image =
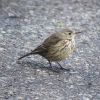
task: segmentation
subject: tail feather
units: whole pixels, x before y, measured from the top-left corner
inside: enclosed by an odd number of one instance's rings
[[[27,56],[34,54],[33,52],[29,53],[28,53],[24,55],[17,59],[19,60]]]
[[[39,47],[38,47],[29,53],[28,53],[24,55],[17,59],[19,60],[27,56],[34,54],[39,54],[44,51],[43,50],[40,45]]]

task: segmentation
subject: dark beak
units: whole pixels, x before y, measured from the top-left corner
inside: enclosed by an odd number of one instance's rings
[[[75,32],[75,34],[78,34],[83,32]]]

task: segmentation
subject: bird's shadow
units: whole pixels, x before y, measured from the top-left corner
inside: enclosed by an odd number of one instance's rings
[[[19,60],[16,62],[22,66],[26,67],[26,66],[34,68],[32,69],[37,69],[46,70],[58,73],[63,72],[70,72],[70,69],[60,68],[56,66],[51,67],[48,65],[42,63],[38,63],[35,61],[21,61]]]

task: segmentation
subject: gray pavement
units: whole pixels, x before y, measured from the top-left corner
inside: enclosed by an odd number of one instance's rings
[[[0,100],[100,100],[100,0],[0,0]],[[76,50],[70,58],[63,61],[61,63],[64,68],[69,68],[71,72],[57,69],[58,66],[53,62],[54,70],[50,69],[47,61],[41,57],[37,55],[24,58],[24,59],[19,62],[18,63],[17,58],[27,52],[29,52],[37,46],[46,38],[55,31],[58,31],[66,27],[68,27],[74,30],[83,32],[76,37]]]

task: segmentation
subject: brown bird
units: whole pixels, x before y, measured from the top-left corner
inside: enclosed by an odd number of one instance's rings
[[[69,57],[70,54],[74,51],[75,47],[75,36],[77,33],[81,33],[79,32],[73,32],[72,30],[68,29],[64,29],[59,32],[57,32],[53,34],[49,37],[39,46],[35,49],[29,53],[26,54],[19,58],[17,59],[19,60],[27,56],[35,54],[39,54],[40,55],[48,60],[51,67],[52,67],[51,62],[58,62],[56,63],[60,66],[61,70],[63,67],[59,64],[59,60],[60,61]]]

